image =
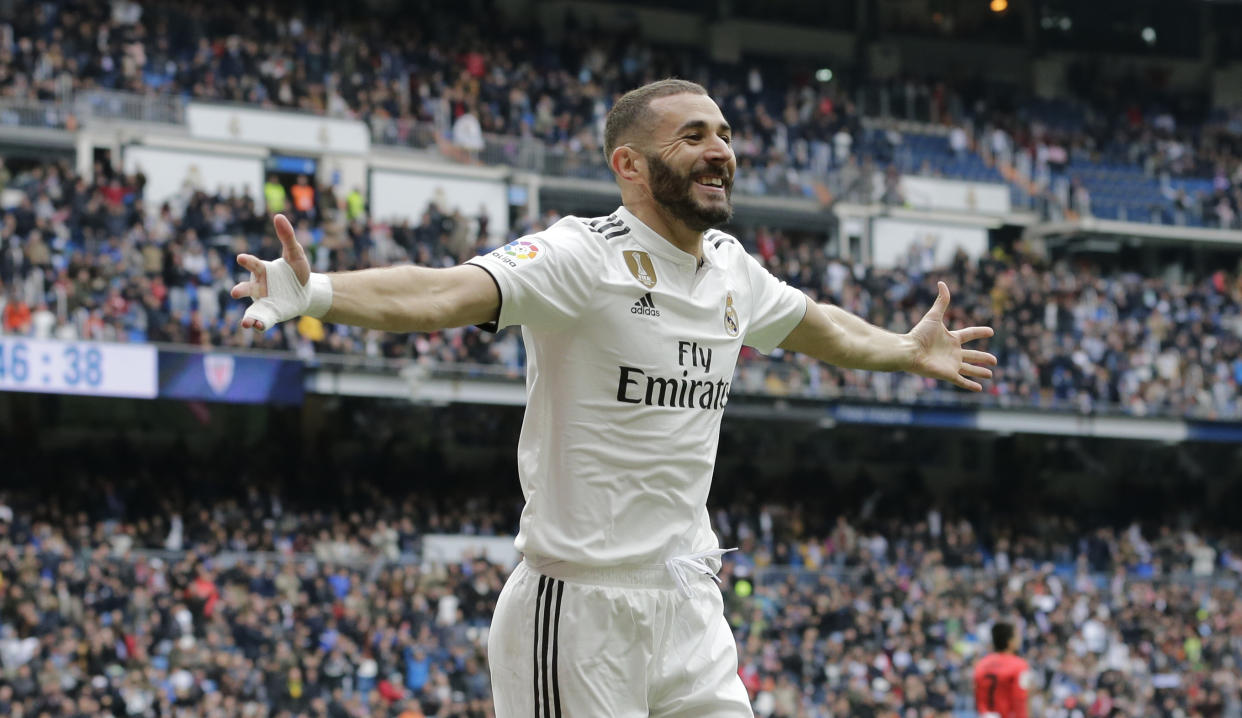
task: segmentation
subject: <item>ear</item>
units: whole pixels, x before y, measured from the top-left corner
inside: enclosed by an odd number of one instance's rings
[[[643,172],[645,168],[645,159],[642,154],[630,146],[623,145],[615,148],[609,160],[611,169],[618,178],[630,182],[641,181]]]

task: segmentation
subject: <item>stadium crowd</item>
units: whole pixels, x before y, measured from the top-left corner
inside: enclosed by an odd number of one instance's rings
[[[506,534],[517,524],[513,507],[448,506],[361,492],[365,510],[296,506],[292,496],[253,492],[238,498],[141,507],[123,491],[105,491],[97,505],[78,511],[16,493],[0,503],[0,714],[14,716],[488,716],[485,631],[507,569],[475,558],[438,566],[416,560],[428,533]],[[987,624],[998,617],[1018,618],[1036,680],[1033,715],[1061,718],[1138,715],[1178,718],[1241,718],[1242,610],[1234,599],[1242,548],[1237,535],[1200,536],[1170,527],[1081,527],[1050,516],[1021,531],[1002,531],[932,514],[914,525],[806,515],[790,505],[716,507],[715,520],[729,553],[722,575],[728,616],[738,636],[741,672],[760,717],[950,716],[969,703],[969,664],[984,649]],[[872,197],[872,169],[903,158],[901,132],[867,133],[840,84],[816,85],[764,67],[724,68],[620,34],[608,43],[578,32],[554,51],[537,37],[485,22],[460,23],[460,11],[486,16],[470,3],[426,5],[402,22],[358,24],[269,5],[55,1],[21,4],[0,33],[0,97],[54,99],[98,87],[303,110],[366,120],[379,141],[426,145],[425,127],[437,128],[460,160],[477,160],[490,134],[534,138],[567,158],[596,157],[603,114],[618,91],[669,73],[703,80],[738,127],[739,191],[807,193],[808,179],[836,170],[834,193]],[[930,305],[937,277],[954,287],[953,323],[993,323],[999,365],[985,402],[1237,419],[1242,371],[1242,275],[1224,270],[1177,281],[1050,259],[1022,246],[936,267],[933,247],[915,247],[896,269],[856,266],[829,255],[821,238],[758,228],[739,237],[773,272],[814,296],[902,332]],[[0,330],[40,338],[147,341],[289,350],[311,359],[333,354],[487,366],[520,377],[524,357],[517,334],[458,330],[404,337],[337,327],[306,319],[260,336],[238,328],[244,305],[228,299],[237,251],[277,255],[268,219],[250,200],[191,187],[152,214],[142,201],[143,180],[101,163],[89,179],[56,164],[0,168],[0,186],[13,195],[0,227]],[[905,78],[868,89],[881,114],[951,126],[948,149],[1014,167],[1017,179],[1073,211],[1090,212],[1091,195],[1073,176],[1076,162],[1119,162],[1162,180],[1177,210],[1215,227],[1242,227],[1242,116],[1226,115],[1200,126],[1139,105],[1107,107],[1080,127],[1016,112],[941,82]],[[451,205],[431,205],[413,227],[370,222],[361,195],[338,187],[317,187],[311,208],[266,188],[287,203],[317,269],[331,272],[405,261],[450,265],[507,239]],[[770,360],[746,351],[738,370],[737,391],[907,401],[960,401],[961,396],[913,376],[844,372],[778,353]],[[1194,198],[1171,179],[1211,177],[1212,191]],[[518,221],[514,236],[544,228],[559,217],[552,212]]]
[[[363,481],[351,481],[352,499],[332,505],[309,495],[255,489],[178,501],[151,486],[105,481],[89,505],[72,492],[53,502],[33,487],[0,498],[0,713],[11,716],[376,716],[474,718],[491,715],[485,650],[488,622],[508,569],[468,554],[457,562],[419,561],[423,537],[441,532],[483,536],[509,534],[517,524],[516,506],[412,494],[395,498]],[[1035,671],[1031,716],[1158,716],[1162,718],[1238,718],[1241,714],[1242,609],[1232,596],[1242,570],[1242,538],[1234,530],[1207,536],[1172,529],[1083,527],[1062,516],[1035,517],[1026,525],[979,525],[932,510],[919,522],[853,519],[792,504],[745,501],[712,509],[723,543],[740,549],[728,555],[722,574],[726,614],[738,637],[741,674],[760,718],[957,716],[970,707],[969,667],[986,649],[987,628],[994,619],[1016,619],[1022,629],[1023,653]]]
[[[1136,271],[1108,270],[1089,261],[1054,261],[1019,244],[973,259],[959,252],[950,266],[935,266],[933,246],[911,246],[902,267],[882,270],[851,265],[829,256],[814,242],[798,242],[761,230],[748,240],[774,273],[818,299],[831,302],[893,331],[907,331],[931,304],[936,279],[945,279],[954,290],[951,321],[992,325],[997,332],[989,345],[1000,361],[983,399],[1004,405],[1070,408],[1086,412],[1114,409],[1137,415],[1170,414],[1214,418],[1238,416],[1237,387],[1242,378],[1239,300],[1242,294],[1238,274],[1219,270],[1198,278],[1188,273],[1181,279],[1146,276]],[[933,382],[912,375],[838,371],[800,357],[775,356],[775,363],[744,365],[740,371],[740,389],[795,395],[862,397],[904,401],[941,400],[947,392]]]
[[[834,82],[821,82],[788,60],[753,58],[737,65],[712,62],[702,52],[645,43],[631,27],[602,32],[568,12],[555,39],[535,25],[515,32],[489,2],[421,3],[391,17],[358,17],[296,1],[249,8],[193,0],[145,6],[131,0],[21,4],[8,25],[0,61],[0,98],[51,100],[98,88],[314,112],[366,121],[378,142],[437,147],[458,160],[507,162],[535,169],[607,178],[600,151],[604,115],[621,91],[671,74],[703,82],[734,124],[741,193],[819,195],[826,184],[838,197],[865,194],[864,178],[893,163],[906,172],[939,173],[942,168],[913,153],[896,126],[864,132],[862,116],[913,120],[947,128],[944,157],[982,156],[988,164],[1014,168],[1010,180],[1045,214],[1091,213],[1091,192],[1074,174],[1082,166],[1114,163],[1163,179],[1170,221],[1228,228],[1242,226],[1242,111],[1213,115],[1176,113],[1154,85],[1135,79],[1122,85],[1100,80],[1094,65],[1067,68],[1067,87],[1081,101],[1046,113],[1039,102],[976,77],[950,79],[912,75],[877,80],[841,72]],[[1166,178],[1210,177],[1211,187],[1187,191]],[[532,140],[541,148],[531,165]]]
[[[994,325],[997,335],[990,343],[1001,361],[982,401],[998,404],[1218,418],[1242,417],[1238,388],[1242,381],[1242,275],[1221,270],[1203,276],[1155,277],[1079,262],[1055,261],[1021,246],[974,258],[959,254],[949,266],[936,266],[934,246],[913,246],[898,267],[880,268],[848,263],[830,255],[822,238],[761,228],[741,232],[740,241],[773,272],[818,300],[830,301],[893,331],[906,331],[932,302],[935,279],[947,279],[955,294],[950,322]],[[141,200],[144,177],[118,174],[101,162],[94,182],[78,176],[61,164],[39,164],[13,172],[0,168],[0,182],[12,201],[0,227],[0,316],[4,333],[71,340],[146,341],[295,351],[308,360],[331,354],[418,361],[429,366],[459,365],[519,377],[525,358],[517,331],[493,336],[471,328],[405,336],[327,325],[308,317],[260,336],[239,328],[245,305],[227,296],[239,274],[234,255],[243,251],[265,257],[280,254],[269,223],[248,197],[214,195],[188,185],[153,215]],[[446,200],[427,207],[416,226],[369,222],[361,193],[319,187],[308,210],[294,208],[277,182],[268,187],[269,202],[277,198],[291,214],[318,271],[336,271],[410,261],[431,266],[452,265],[507,239],[489,230],[486,217],[468,216]],[[957,402],[968,398],[913,375],[843,371],[777,352],[770,360],[744,350],[736,387],[741,391],[815,397]],[[553,210],[518,220],[508,238],[538,231],[560,218]]]
[[[296,2],[248,8],[191,1],[146,6],[126,1],[91,0],[21,6],[8,26],[11,35],[7,53],[0,56],[0,95],[11,98],[52,100],[94,88],[242,103],[272,109],[294,109],[366,121],[379,142],[425,146],[441,135],[461,159],[477,158],[485,146],[485,135],[530,138],[599,172],[603,117],[614,98],[633,86],[668,75],[701,76],[739,117],[738,152],[744,166],[773,164],[768,190],[791,186],[801,193],[803,182],[783,176],[791,167],[827,172],[834,142],[848,144],[859,123],[849,102],[790,84],[790,71],[754,66],[741,73],[682,50],[648,46],[628,30],[592,33],[568,13],[562,41],[552,46],[535,27],[516,32],[504,23],[491,22],[502,14],[488,2],[418,3],[391,17],[362,17]]]
[[[980,99],[963,125],[969,133],[968,147],[979,153],[987,164],[1013,168],[1009,178],[1026,191],[1027,202],[1046,216],[1070,213],[1118,218],[1101,213],[1083,176],[1096,174],[1103,180],[1094,183],[1098,190],[1143,191],[1145,206],[1131,205],[1134,215],[1119,218],[1225,229],[1242,229],[1242,108],[1216,111],[1200,122],[1180,121],[1161,101],[1141,102],[1142,88],[1134,87],[1132,93],[1118,96],[1081,95],[1092,99],[1092,103],[1057,103],[1049,110],[1004,111]]]

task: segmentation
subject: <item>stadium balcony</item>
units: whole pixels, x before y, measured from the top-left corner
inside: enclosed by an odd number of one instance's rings
[[[928,227],[943,226],[974,237],[973,261],[983,261],[996,227],[1045,235],[1069,230],[1008,210],[1008,190],[996,180],[1000,172],[973,151],[953,152],[947,126],[864,119],[864,140],[850,155],[874,155],[898,173],[894,175],[849,161],[821,175],[778,167],[744,169],[771,181],[749,186],[739,174],[738,201],[739,235],[748,246],[764,221],[805,222],[823,235],[834,219],[842,225],[834,249],[840,259],[884,268],[883,281],[895,281],[903,293],[907,243],[929,236]],[[829,421],[916,424],[934,422],[995,431],[1011,430],[1013,422],[1042,431],[1120,435],[1133,430],[1178,440],[1214,432],[1195,422],[1237,418],[1236,409],[1114,405],[1097,396],[1088,400],[1072,391],[968,396],[907,377],[887,377],[868,383],[824,375],[813,367],[744,357],[731,411],[764,415],[792,402],[811,420],[824,419],[824,402],[830,402]],[[526,200],[582,202],[587,195],[602,213],[615,207],[617,194],[597,149],[569,144],[550,146],[537,139],[483,135],[482,145],[467,149],[452,141],[451,128],[373,118],[366,131],[372,149],[355,161],[354,178],[367,178],[367,167],[398,167],[408,173],[434,171],[435,176],[485,176],[498,191],[524,189]],[[41,145],[73,148],[79,165],[91,159],[81,145],[120,141],[125,153],[148,147],[224,148],[233,142],[196,139],[189,117],[193,108],[215,111],[228,134],[245,132],[227,118],[236,106],[194,103],[162,94],[138,95],[98,91],[83,93],[70,102],[35,103],[0,100],[0,141],[31,140],[26,131],[54,134],[56,143],[42,135]],[[371,396],[410,396],[422,401],[520,401],[521,349],[503,336],[493,348],[512,358],[497,367],[469,363],[459,350],[445,352],[455,357],[446,365],[432,358],[441,348],[465,335],[448,333],[416,364],[331,355],[311,348],[312,342],[294,332],[284,341],[304,359],[310,391]],[[949,266],[953,247],[945,246],[930,265],[920,259],[921,271]],[[995,210],[983,210],[983,191],[996,189],[1004,199]],[[1139,224],[1116,222],[1106,231],[1142,236]],[[1235,242],[1230,233],[1200,228],[1204,241]],[[279,120],[329,122],[311,115],[259,113]],[[154,189],[165,192],[176,189],[177,178],[163,178]],[[1101,213],[1122,200],[1106,193],[1100,200]],[[860,191],[858,178],[874,171],[869,191]],[[888,237],[880,229],[880,223],[904,228]],[[347,341],[360,352],[364,340],[356,335]],[[1185,229],[1157,230],[1175,238]],[[1157,420],[1133,418],[1137,413],[1163,417]],[[852,171],[856,179],[851,188],[843,180]],[[387,192],[407,205],[407,194]],[[945,173],[977,182],[946,180]],[[932,167],[931,178],[917,173]],[[555,187],[561,194],[540,196]]]
[[[458,164],[504,167],[537,175],[611,185],[611,176],[598,147],[588,147],[576,139],[552,145],[538,138],[481,133],[478,147],[465,148],[453,141],[453,128],[414,120],[387,117],[376,114],[367,120],[372,142],[377,146],[410,148]],[[951,129],[945,125],[863,117],[861,138],[847,153],[858,162],[873,161],[877,172],[893,166],[903,175],[928,176],[978,183],[1009,183],[1014,208],[1038,209],[1040,190],[975,148],[954,151],[948,139]],[[1140,167],[1122,163],[1076,158],[1056,175],[1045,180],[1054,184],[1078,177],[1088,193],[1089,216],[1114,221],[1208,227],[1200,207],[1216,189],[1210,177],[1153,177]],[[75,131],[85,121],[185,126],[186,99],[157,93],[143,95],[93,89],[63,103],[0,99],[0,127]],[[822,204],[842,195],[841,170],[847,158],[834,155],[829,142],[820,149],[829,155],[815,167],[771,164],[766,156],[745,160],[735,188],[739,195],[758,197],[788,197]],[[1050,120],[1047,112],[1032,112],[1057,127],[1077,127],[1072,119]],[[1073,201],[1068,197],[1058,203],[1066,207]],[[1069,190],[1049,188],[1064,194]],[[883,193],[877,184],[876,197]]]
[[[575,140],[552,145],[538,138],[481,133],[481,145],[467,149],[453,141],[452,128],[432,123],[374,115],[366,121],[374,145],[385,147],[401,147],[429,153],[440,159],[466,165],[498,166],[548,176],[611,183],[611,176],[599,147],[585,147]],[[154,93],[141,95],[117,91],[93,90],[79,93],[71,100],[60,102],[0,98],[0,127],[76,131],[85,123],[129,123],[185,127],[189,99]],[[953,154],[946,138],[947,128],[903,122],[906,144],[896,148],[884,145],[884,132],[874,121],[863,117],[865,136],[860,146],[849,153],[856,161],[872,158],[880,170],[892,165],[906,173],[930,172],[947,178],[976,182],[1003,182],[1001,174],[973,153]],[[845,158],[831,158],[822,164],[828,171],[773,164],[765,156],[748,161],[747,173],[758,169],[759,181],[741,181],[735,188],[740,194],[764,197],[791,197],[823,201],[826,186],[834,182]],[[787,148],[779,148],[781,155],[788,156]],[[197,103],[228,107],[219,103]]]

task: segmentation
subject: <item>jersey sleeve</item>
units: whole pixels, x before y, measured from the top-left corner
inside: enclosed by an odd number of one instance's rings
[[[493,330],[515,325],[554,331],[567,329],[576,323],[587,308],[601,265],[597,244],[586,229],[571,218],[566,218],[542,232],[526,236],[467,261],[490,273],[501,295],[500,309],[497,322],[483,328]]]
[[[1034,687],[1034,674],[1027,664],[1023,662],[1013,684],[1012,701],[1013,715],[1017,718],[1028,718],[1029,691]]]
[[[808,299],[803,293],[775,277],[750,255],[741,250],[745,268],[750,282],[752,302],[751,315],[743,341],[745,345],[750,346],[765,354],[769,353],[777,347],[803,319]]]

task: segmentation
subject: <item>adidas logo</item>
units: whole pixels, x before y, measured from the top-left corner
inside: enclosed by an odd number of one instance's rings
[[[633,305],[630,310],[632,314],[650,316],[656,318],[660,317],[660,312],[656,307],[649,291],[641,297]]]

